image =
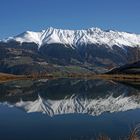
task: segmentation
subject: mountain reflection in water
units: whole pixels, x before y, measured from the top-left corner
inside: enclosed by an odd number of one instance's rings
[[[124,85],[120,83],[116,83],[112,81],[96,80],[91,80],[69,79],[61,79],[51,80],[44,79],[40,80],[16,81],[5,83],[0,85],[0,92],[1,90],[0,98],[0,102],[7,105],[11,107],[15,107],[20,108],[24,110],[29,113],[32,112],[41,112],[50,116],[58,115],[63,114],[77,113],[88,114],[95,116],[95,115],[99,115],[105,112],[114,112],[125,111],[140,108],[140,97],[139,90],[129,86]]]
[[[130,132],[130,128],[136,124],[140,123],[140,90],[138,85],[127,83],[118,83],[111,81],[98,80],[66,79],[57,79],[51,80],[43,79],[41,80],[31,80],[13,81],[5,83],[0,84],[0,139],[5,140],[24,140],[28,139],[33,140],[47,140],[91,140],[95,139],[98,135],[103,134],[107,135],[114,140],[118,140],[119,138],[127,136]]]

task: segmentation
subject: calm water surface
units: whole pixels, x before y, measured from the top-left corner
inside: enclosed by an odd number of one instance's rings
[[[112,81],[96,80],[67,79],[59,79],[51,80],[41,79],[43,80],[14,81],[0,84],[0,140],[66,140],[90,140],[94,139],[101,134],[109,135],[113,140],[117,139],[121,137],[127,136],[131,129],[136,124],[140,123],[140,89],[139,85],[122,83],[117,83]]]

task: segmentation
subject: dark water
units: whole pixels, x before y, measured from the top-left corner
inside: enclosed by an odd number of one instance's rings
[[[112,81],[96,80],[65,79],[55,79],[57,80],[16,81],[0,84],[0,140],[66,140],[91,140],[96,138],[101,134],[107,135],[114,140],[128,135],[132,127],[133,127],[140,122],[140,89],[139,85],[122,83],[117,83]]]

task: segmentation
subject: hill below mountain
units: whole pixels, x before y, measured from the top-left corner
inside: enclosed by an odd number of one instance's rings
[[[110,74],[140,74],[140,61],[130,64],[127,64],[123,66],[116,68],[108,72]]]

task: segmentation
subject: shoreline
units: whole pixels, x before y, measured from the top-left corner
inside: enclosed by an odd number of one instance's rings
[[[32,75],[16,75],[4,73],[0,73],[0,83],[5,82],[17,80],[27,80],[34,79],[32,80],[39,79],[48,79],[65,78],[73,78],[90,79],[97,79],[110,80],[119,81],[136,82],[140,82],[140,74],[91,74],[93,73],[89,74],[63,74],[65,75],[61,74],[60,75],[54,74],[50,74],[42,75],[44,74]]]

